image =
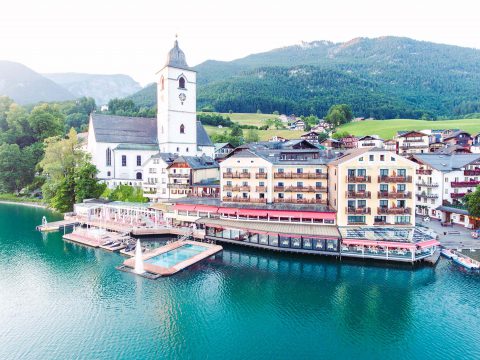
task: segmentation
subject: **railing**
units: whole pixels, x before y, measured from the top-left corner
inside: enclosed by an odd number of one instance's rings
[[[190,176],[190,174],[185,174],[175,173],[173,174],[169,174],[168,177],[173,178],[189,178]]]
[[[267,179],[267,173],[256,173],[255,176],[256,179]]]
[[[350,183],[370,183],[371,181],[371,176],[347,176],[347,177],[346,181]]]
[[[189,188],[190,186],[190,184],[186,183],[188,184],[182,183],[169,183],[167,186],[170,188]]]
[[[371,192],[369,191],[358,192],[352,191],[348,191],[347,190],[346,195],[348,198],[359,198],[363,199],[367,198],[371,198]]]
[[[440,185],[437,183],[430,183],[418,181],[417,183],[416,181],[416,185],[418,186],[431,187],[437,187]]]
[[[234,191],[234,187],[230,185],[224,185],[223,188],[224,191]]]
[[[241,173],[240,174],[240,178],[250,178],[251,176],[252,175],[248,172],[243,172]]]
[[[259,192],[265,192],[267,191],[267,187],[265,186],[256,186],[256,191]]]
[[[417,171],[416,169],[416,174],[419,175],[430,175],[432,174],[432,170],[430,169],[418,169]]]
[[[223,178],[227,179],[228,178],[250,178],[250,173],[248,172],[224,172],[223,174]]]
[[[305,204],[318,204],[327,205],[328,203],[327,199],[295,199],[279,198],[275,198],[274,201],[276,203],[286,203]]]
[[[390,208],[384,207],[378,207],[377,209],[377,213],[380,214],[391,214],[398,215],[407,214],[411,214],[411,208],[406,208],[394,207]]]
[[[413,138],[406,138],[403,143],[414,143],[423,142],[425,141],[421,138],[415,138],[411,137]]]
[[[348,221],[348,225],[364,225],[367,223],[364,221]]]
[[[407,182],[412,182],[412,177],[410,176],[401,176],[395,175],[397,176],[378,176],[378,182],[387,183],[395,183],[402,182],[400,183]]]
[[[252,203],[266,203],[266,199],[254,198],[246,197],[248,198],[240,197],[224,197],[223,196],[222,201],[227,202],[233,202]]]
[[[369,207],[358,208],[354,207],[347,207],[346,209],[346,213],[349,214],[354,214],[358,215],[367,214],[371,214],[371,208]]]
[[[391,223],[389,223],[385,221],[374,221],[374,225],[394,225]]]
[[[389,192],[379,191],[377,194],[378,198],[400,199],[408,199],[412,198],[412,193],[410,192]]]
[[[416,193],[416,196],[427,198],[438,198],[439,196],[438,194],[434,194],[422,192],[423,193]]]
[[[453,181],[455,182],[451,182],[451,187],[455,188],[466,187],[473,187],[478,185],[479,183],[480,185],[480,181],[467,181],[459,182]]]
[[[315,186],[315,191],[318,192],[326,192],[328,191],[327,187],[319,186]]]
[[[465,196],[467,194],[465,193],[452,193],[450,194],[452,199],[455,198],[461,198]]]
[[[289,187],[285,187],[285,192],[316,192],[316,188],[311,186],[287,186]]]
[[[400,145],[400,149],[404,150],[415,149],[420,149],[427,148],[430,146],[426,144],[405,144],[401,146]]]
[[[274,173],[274,178],[281,179],[327,179],[327,173],[316,173],[308,172],[304,173],[286,172],[278,172]]]
[[[476,176],[480,175],[480,169],[471,169],[469,170],[464,170],[464,175],[467,176]]]

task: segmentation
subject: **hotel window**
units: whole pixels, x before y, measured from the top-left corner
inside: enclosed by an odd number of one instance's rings
[[[356,207],[356,203],[355,200],[348,200],[347,204],[348,208],[354,208]]]
[[[284,193],[279,193],[278,196],[279,199],[284,199]]]
[[[242,173],[248,173],[248,169],[242,169]]]
[[[126,155],[122,155],[122,167],[126,167],[127,165],[127,160]]]
[[[317,188],[321,188],[322,186],[322,182],[316,182],[316,186]]]
[[[317,168],[316,171],[317,174],[321,174],[322,173],[322,169]]]
[[[360,192],[365,192],[366,190],[366,184],[358,184],[357,186],[357,190]]]
[[[396,161],[396,158],[395,157],[391,157],[391,161]]]
[[[278,182],[277,186],[280,187],[284,187],[284,183],[282,182]]]
[[[397,187],[397,192],[405,192],[406,188],[406,185],[404,184],[398,184]]]
[[[410,216],[395,216],[395,222],[398,223],[410,223]]]
[[[265,182],[261,181],[260,183],[259,181],[259,186],[261,187],[265,186]]]
[[[226,195],[228,197],[232,197],[232,193],[231,192],[227,192]]]
[[[297,167],[296,172],[299,174],[303,173],[303,168],[298,168]]]
[[[317,200],[321,200],[322,198],[322,194],[316,194],[316,198]]]
[[[111,166],[111,149],[109,148],[107,148],[106,153],[106,166]]]
[[[242,186],[248,186],[248,182],[244,181],[242,182]]]
[[[301,188],[302,186],[303,188],[303,182],[297,182],[297,187]]]
[[[227,168],[226,171],[227,173],[231,173],[232,171],[232,169],[231,168]]]
[[[248,193],[242,193],[242,197],[245,199],[249,198],[248,197]]]
[[[265,169],[263,168],[259,168],[259,173],[263,174],[264,172],[265,174]]]
[[[380,191],[383,192],[388,192],[388,184],[380,184]]]
[[[365,223],[365,216],[348,216],[348,223]]]
[[[141,156],[139,155],[138,154],[136,158],[137,166],[141,166],[142,165]]]
[[[284,173],[284,169],[282,168],[280,168],[276,171],[279,173]]]
[[[107,171],[107,176],[111,176],[111,172],[109,171]]]
[[[380,161],[385,161],[385,155],[380,155]]]
[[[354,192],[355,190],[355,184],[348,184],[348,191],[350,192]]]
[[[405,177],[406,175],[406,169],[398,169],[398,176],[400,176]]]
[[[297,201],[298,200],[302,200],[303,198],[303,194],[299,193],[301,194],[296,194]]]
[[[363,162],[363,157],[360,157],[358,160],[358,161]]]
[[[366,175],[366,170],[364,169],[357,169],[357,175],[361,177],[367,176]]]
[[[388,200],[380,200],[379,202],[380,208],[388,208]]]
[[[227,181],[226,185],[228,186],[232,186],[232,181]]]
[[[387,177],[388,175],[388,169],[380,169],[380,176],[383,177]]]
[[[366,206],[366,200],[358,200],[358,207],[361,208],[365,208]]]
[[[369,161],[374,161],[374,155],[369,155]]]

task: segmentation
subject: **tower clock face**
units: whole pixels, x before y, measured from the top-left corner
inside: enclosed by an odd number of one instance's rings
[[[182,106],[183,104],[183,103],[186,99],[186,95],[184,93],[180,93],[179,95],[179,99],[180,99]]]

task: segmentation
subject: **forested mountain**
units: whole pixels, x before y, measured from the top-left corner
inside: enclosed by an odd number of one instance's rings
[[[356,116],[383,118],[402,117],[430,117],[460,115],[480,111],[480,50],[451,46],[396,37],[382,37],[373,39],[359,38],[343,43],[320,41],[285,47],[228,62],[209,60],[195,67],[198,72],[198,108],[211,104],[217,111],[252,112],[259,110],[263,112],[279,111],[285,113],[325,115],[326,110],[334,103],[345,103],[350,104]],[[156,102],[153,84],[130,97],[142,106],[153,106]]]
[[[32,104],[41,101],[60,101],[74,99],[74,95],[61,86],[21,64],[8,61],[0,61],[0,96],[8,96],[20,104]]]
[[[75,73],[52,73],[43,75],[65,88],[77,97],[93,97],[98,105],[106,104],[110,99],[117,98],[122,98],[130,95],[140,90],[141,86],[134,80],[130,76],[121,74],[109,75]]]

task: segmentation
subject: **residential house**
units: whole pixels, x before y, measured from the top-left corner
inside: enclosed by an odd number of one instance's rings
[[[222,159],[226,156],[232,151],[233,151],[235,147],[232,144],[228,143],[216,143],[214,144],[215,148],[215,160],[218,161]]]
[[[376,135],[368,135],[359,138],[357,147],[359,148],[370,147],[383,148],[384,146],[384,140],[380,138]]]
[[[320,133],[315,131],[311,131],[301,135],[300,137],[302,140],[306,140],[314,144],[318,144],[319,142],[318,138],[320,134]]]
[[[341,139],[340,140],[342,144],[342,147],[346,149],[350,149],[357,148],[358,146],[358,138],[352,135],[349,135]]]
[[[462,147],[469,149],[473,143],[473,141],[472,137],[469,132],[464,131],[460,130],[452,133],[447,136],[444,137],[443,141],[445,144],[461,146]]]

